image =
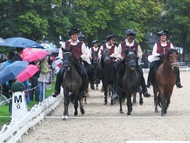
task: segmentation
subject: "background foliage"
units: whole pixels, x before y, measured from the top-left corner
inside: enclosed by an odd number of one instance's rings
[[[50,41],[53,41],[58,44],[59,42],[59,36],[61,35],[64,40],[68,39],[67,30],[71,27],[78,27],[88,38],[88,43],[90,44],[92,40],[97,39],[102,42],[108,34],[114,34],[118,43],[124,38],[124,31],[129,28],[135,29],[137,32],[137,41],[143,45],[143,49],[147,49],[148,47],[146,43],[147,39],[147,32],[150,32],[154,34],[164,28],[168,29],[172,32],[171,40],[176,46],[183,47],[186,53],[190,52],[188,46],[190,42],[189,30],[190,28],[190,13],[188,8],[190,7],[190,0],[185,0],[181,1],[175,0],[172,1],[168,0],[96,0],[1,0],[0,5],[0,30],[0,37],[4,38],[16,36],[23,36],[37,41],[46,39]]]

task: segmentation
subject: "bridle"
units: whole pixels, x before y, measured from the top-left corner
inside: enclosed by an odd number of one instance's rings
[[[173,52],[167,54],[167,57],[164,59],[163,60],[165,64],[169,66],[173,71],[174,69],[179,67],[179,63],[178,60],[175,60],[175,62],[171,62],[170,59],[170,57],[177,59],[178,58],[178,54],[177,51],[173,51]]]

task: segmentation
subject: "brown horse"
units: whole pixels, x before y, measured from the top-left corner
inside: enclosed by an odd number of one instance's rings
[[[158,112],[157,105],[161,106],[162,112],[161,110],[161,115],[165,115],[167,111],[168,105],[169,107],[170,100],[173,90],[173,88],[176,82],[177,76],[177,74],[176,74],[179,67],[178,66],[178,60],[179,58],[177,50],[173,49],[170,49],[168,53],[163,58],[163,62],[158,68],[156,72],[155,81],[155,82],[153,85],[154,98],[155,108],[155,112]]]

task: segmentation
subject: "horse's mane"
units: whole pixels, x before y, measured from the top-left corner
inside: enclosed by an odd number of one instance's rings
[[[103,67],[104,65],[104,61],[103,57],[104,59],[103,53],[108,52],[109,52],[109,49],[103,49],[101,52],[102,56],[101,57],[101,61],[100,62]]]
[[[178,51],[175,49],[170,49],[168,53],[169,56],[170,54],[175,52],[176,53],[178,54]]]
[[[178,55],[179,54],[177,50],[175,49],[170,49],[167,54],[166,58],[168,59],[170,54],[175,53]]]

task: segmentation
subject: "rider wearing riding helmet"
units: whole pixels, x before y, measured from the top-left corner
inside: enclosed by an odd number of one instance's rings
[[[162,58],[159,57],[162,57],[167,54],[170,49],[174,48],[172,43],[168,41],[167,40],[168,34],[169,36],[169,31],[167,30],[163,30],[157,33],[157,34],[160,39],[157,43],[156,42],[153,48],[152,55],[151,54],[148,58],[149,62],[151,62],[150,64],[150,68],[148,77],[147,86],[148,87],[154,83],[155,77],[155,72],[157,69],[163,62]],[[179,70],[178,70],[177,74],[177,78],[176,85],[178,88],[182,88],[184,86],[182,86],[180,81]]]
[[[85,44],[79,41],[78,38],[78,34],[80,31],[80,30],[76,28],[72,28],[68,30],[68,35],[72,38],[64,42],[59,50],[59,55],[58,55],[60,59],[63,59],[63,49],[70,49],[72,53],[72,54],[78,61],[77,69],[76,69],[80,76],[81,76],[82,80],[82,85],[81,89],[82,93],[82,96],[85,96],[86,92],[85,93],[86,80],[86,76],[87,74],[86,69],[82,63],[82,61],[85,61],[90,64],[89,56],[88,55],[88,51]],[[57,74],[55,85],[55,92],[51,95],[54,97],[56,97],[59,93],[60,95],[60,88],[62,81],[62,76],[64,72],[64,67],[61,67],[61,68]]]
[[[93,71],[94,77],[94,82],[95,84],[99,84],[100,82],[100,77],[99,73],[97,69],[99,61],[98,56],[99,50],[100,52],[99,41],[97,40],[93,40],[92,43],[92,47],[91,47],[89,52],[91,53],[89,53],[91,56],[91,61],[93,65],[94,69],[94,73]]]
[[[119,45],[117,49],[118,50],[114,52],[118,54],[116,55],[119,55],[121,61],[119,65],[118,72],[124,71],[122,70],[123,68],[123,62],[122,62],[126,55],[125,56],[125,51],[128,50],[134,50],[137,54],[139,61],[141,60],[142,56],[142,51],[140,45],[135,41],[136,31],[135,31],[132,29],[127,29],[125,32],[126,36],[123,40]],[[150,95],[147,90],[145,83],[145,80],[144,80],[142,68],[140,67],[138,63],[137,62],[138,66],[137,64],[137,70],[139,73],[141,80],[142,91],[144,96],[147,97],[151,96]],[[119,79],[123,77],[119,76],[120,78],[117,79],[118,83],[117,86],[121,80],[122,79]],[[122,73],[118,75],[123,75],[123,73]],[[117,90],[119,90],[118,88]]]
[[[99,55],[99,59],[101,59],[101,53],[103,52],[100,52],[104,49],[108,49],[110,53],[110,57],[112,57],[114,59],[115,56],[114,53],[115,48],[117,48],[117,46],[114,40],[115,40],[115,36],[113,34],[109,34],[111,35],[106,36],[106,42],[101,45],[98,55]]]

